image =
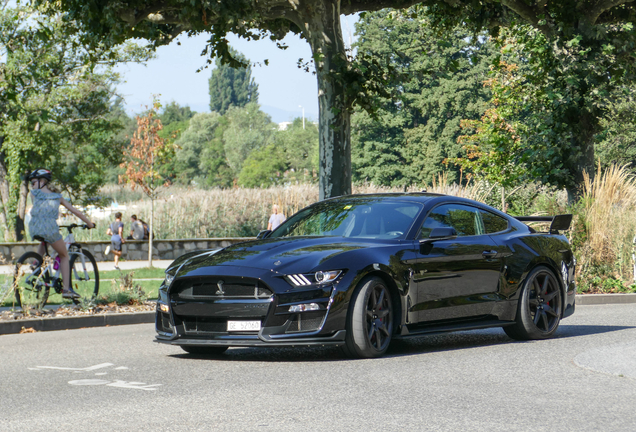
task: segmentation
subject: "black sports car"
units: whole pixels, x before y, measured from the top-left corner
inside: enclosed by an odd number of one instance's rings
[[[348,196],[318,202],[296,213],[275,230],[262,232],[258,239],[217,250],[198,251],[181,256],[171,264],[159,292],[156,320],[157,342],[179,345],[189,353],[221,353],[231,346],[270,347],[283,346],[340,345],[351,357],[376,357],[384,354],[392,340],[434,333],[500,326],[514,339],[543,339],[554,335],[561,319],[572,314],[575,308],[574,258],[567,238],[557,232],[569,227],[571,216],[514,218],[484,204],[468,199],[429,193],[406,193]],[[552,221],[548,232],[538,232],[521,221]]]

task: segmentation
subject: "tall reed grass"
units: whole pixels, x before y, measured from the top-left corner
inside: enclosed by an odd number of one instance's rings
[[[599,167],[593,181],[586,174],[584,194],[577,208],[577,219],[574,225],[572,241],[576,249],[576,255],[579,265],[582,288],[603,291],[603,276],[631,283],[633,279],[633,243],[636,232],[636,178],[629,173],[626,166],[613,165],[603,171]]]
[[[264,189],[259,188],[207,189],[176,187],[167,188],[161,191],[159,199],[155,201],[155,216],[154,224],[155,239],[169,239],[221,237],[240,237],[255,236],[261,229],[266,229],[273,205],[277,204],[286,217],[319,200],[318,186],[309,184],[286,186],[275,186]],[[146,198],[142,198],[127,186],[110,186],[106,187],[101,191],[101,195],[115,198],[119,204],[126,207],[123,217],[126,235],[129,231],[129,217],[134,214],[149,223],[150,201]],[[441,175],[427,191],[461,196],[476,199],[483,199],[484,190],[477,185],[461,186],[448,183],[446,176]],[[111,220],[97,220],[97,230],[79,231],[75,234],[78,240],[107,240],[106,230]],[[366,183],[353,186],[353,194],[404,192],[404,187],[386,187]],[[421,191],[418,186],[407,187],[408,192]],[[131,201],[124,200],[131,197]]]

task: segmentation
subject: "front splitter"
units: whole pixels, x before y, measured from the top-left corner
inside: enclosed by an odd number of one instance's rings
[[[288,347],[311,346],[339,346],[345,343],[346,330],[340,330],[331,336],[318,338],[314,337],[310,338],[292,338],[280,340],[263,341],[257,337],[253,339],[195,339],[181,338],[172,340],[160,338],[158,335],[153,342],[180,346],[184,345],[191,346],[207,346],[211,347],[215,346],[232,347]]]

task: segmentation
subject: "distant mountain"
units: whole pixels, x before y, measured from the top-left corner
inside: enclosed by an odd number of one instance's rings
[[[266,105],[261,105],[261,110],[269,115],[274,123],[291,122],[295,118],[302,116],[302,110],[300,109],[293,111],[288,111],[278,108]],[[195,112],[209,112],[209,105],[204,103],[183,103],[179,102],[181,105],[188,106]],[[129,114],[138,113],[143,109],[143,104],[134,102],[132,103],[126,103],[126,107]],[[305,117],[306,121],[318,121],[318,113],[305,111]]]
[[[290,121],[293,121],[294,118],[302,117],[302,110],[288,111],[274,107],[266,105],[261,105],[261,110],[271,116],[273,122],[278,123]],[[317,113],[305,111],[305,119],[308,121],[317,121],[319,117]]]

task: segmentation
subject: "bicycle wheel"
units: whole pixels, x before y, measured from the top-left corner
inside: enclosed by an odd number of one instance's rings
[[[49,296],[50,276],[47,268],[42,269],[43,257],[35,252],[27,252],[19,258],[14,269],[13,282],[13,287],[17,306],[31,306],[41,310],[44,306]]]
[[[71,253],[70,261],[71,275],[71,285],[75,291],[85,298],[96,298],[99,290],[99,277],[97,264],[92,254],[86,250],[82,249],[78,252]]]

